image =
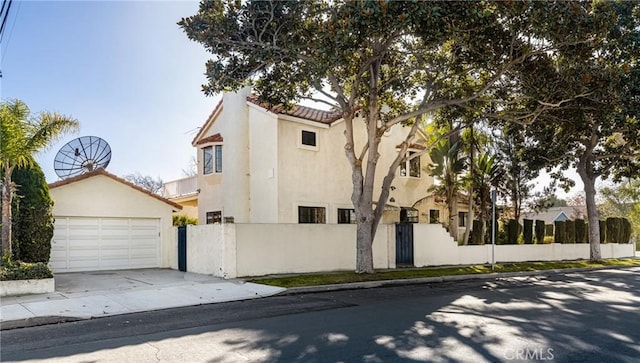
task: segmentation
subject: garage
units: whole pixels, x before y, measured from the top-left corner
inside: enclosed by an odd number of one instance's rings
[[[175,232],[172,226],[172,213],[180,208],[180,206],[101,169],[57,182],[49,185],[54,204],[55,225],[50,258],[50,265],[55,273],[70,272],[146,268],[157,268],[172,267],[176,249]]]
[[[50,264],[53,269],[58,272],[71,272],[88,270],[105,270],[160,267],[160,220],[143,218],[95,218],[57,217],[55,223],[54,237],[52,241]]]

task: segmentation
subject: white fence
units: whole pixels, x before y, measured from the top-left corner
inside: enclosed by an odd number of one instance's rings
[[[229,278],[274,274],[299,273],[326,271],[354,270],[356,258],[356,225],[322,224],[216,224],[212,225],[188,226],[187,231],[187,271]],[[472,246],[459,246],[439,224],[414,224],[414,265],[418,267],[425,266],[481,264],[492,262],[492,245]],[[543,261],[589,259],[589,244],[547,244],[543,245],[495,245],[495,262]],[[373,246],[374,268],[379,269],[395,268],[395,224],[379,226]],[[636,247],[632,244],[601,244],[603,258],[633,257]]]

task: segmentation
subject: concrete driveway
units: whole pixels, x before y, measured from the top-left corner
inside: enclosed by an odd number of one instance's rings
[[[166,269],[138,269],[55,274],[56,289],[55,293],[4,297],[0,302],[0,318],[1,328],[5,329],[71,320],[84,319],[113,315],[178,307],[251,299],[274,295],[286,289],[276,287],[245,282],[241,280],[226,280],[206,275],[195,274]]]

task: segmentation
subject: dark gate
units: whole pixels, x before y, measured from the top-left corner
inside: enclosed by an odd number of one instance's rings
[[[187,226],[179,226],[178,229],[178,267],[179,271],[187,271]]]
[[[397,223],[396,226],[396,266],[414,266],[413,231],[413,223]]]

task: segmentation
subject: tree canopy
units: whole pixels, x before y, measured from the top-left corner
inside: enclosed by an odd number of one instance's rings
[[[318,99],[340,112],[345,122],[345,153],[352,170],[353,191],[352,196],[357,225],[357,272],[373,272],[371,245],[399,165],[406,159],[407,149],[417,130],[418,120],[426,114],[447,106],[475,108],[478,102],[513,102],[512,94],[526,71],[545,64],[558,48],[584,43],[583,35],[574,31],[584,13],[583,3],[563,2],[339,1],[231,1],[201,1],[198,13],[179,22],[189,38],[202,44],[213,55],[206,65],[207,84],[202,86],[206,95],[235,90],[247,85],[253,86],[260,101],[274,105],[291,103],[304,98]],[[376,174],[381,134],[399,124],[411,125],[393,163],[385,173],[382,189],[374,193],[373,183]],[[367,125],[364,145],[356,145],[353,121]],[[556,34],[572,34],[561,39],[554,38]],[[553,107],[547,103],[540,103],[542,109]]]

